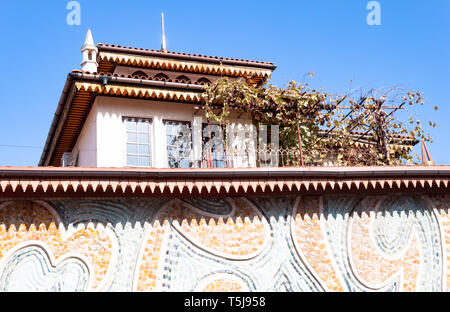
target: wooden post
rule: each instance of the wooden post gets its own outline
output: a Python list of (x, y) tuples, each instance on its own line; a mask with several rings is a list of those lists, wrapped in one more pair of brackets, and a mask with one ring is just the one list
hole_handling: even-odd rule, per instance
[(424, 140), (422, 138), (421, 142), (422, 154), (422, 163), (423, 165), (428, 164), (433, 164), (433, 162), (431, 156), (427, 147)]
[(424, 141), (422, 138), (421, 143), (422, 159), (422, 164), (424, 165), (426, 161), (425, 150), (424, 145)]
[(208, 168), (212, 168), (213, 167), (212, 152), (212, 140), (211, 135), (210, 122), (208, 118), (207, 128), (208, 126), (208, 134), (209, 142), (208, 157), (207, 164)]
[(425, 147), (426, 152), (428, 160), (430, 163), (433, 163), (433, 161), (430, 154), (428, 149), (427, 146), (423, 140), (423, 143)]
[(300, 129), (299, 123), (300, 123), (299, 119), (299, 115), (298, 110), (296, 114), (297, 122), (297, 130), (299, 146), (300, 158), (301, 162), (301, 166), (304, 166), (304, 163), (302, 149), (302, 141)]

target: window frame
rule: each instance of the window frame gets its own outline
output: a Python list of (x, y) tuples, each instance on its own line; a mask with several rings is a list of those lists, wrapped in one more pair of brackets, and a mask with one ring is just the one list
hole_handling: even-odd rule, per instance
[(192, 168), (193, 166), (193, 162), (192, 158), (193, 154), (193, 144), (192, 121), (188, 120), (163, 119), (162, 118), (162, 123), (164, 127), (164, 133), (165, 155), (165, 162), (166, 168), (185, 168), (183, 167), (170, 167), (169, 162), (169, 154), (168, 152), (169, 146), (167, 143), (167, 126), (166, 128), (167, 123), (176, 123), (180, 124), (189, 125), (188, 126), (190, 130), (189, 155), (188, 159), (189, 161), (189, 166), (186, 168)]
[[(154, 133), (153, 124), (153, 118), (149, 117), (124, 116), (122, 117), (122, 121), (124, 132), (123, 130), (124, 136), (124, 144), (123, 142), (124, 150), (124, 161), (125, 167), (130, 168), (150, 168), (154, 165), (153, 140), (153, 131)], [(128, 142), (128, 134), (129, 132), (127, 128), (127, 121), (131, 120), (138, 122), (146, 122), (148, 125), (148, 144), (147, 142), (149, 154), (139, 154), (139, 145), (144, 145), (138, 143), (140, 142), (132, 143)], [(140, 166), (139, 161), (140, 156), (145, 157), (149, 156), (149, 166)], [(133, 154), (128, 154), (128, 144), (134, 144), (137, 146), (138, 150), (137, 154), (131, 153)], [(128, 160), (129, 155), (133, 156), (137, 156), (137, 166), (133, 166), (129, 165)], [(136, 127), (136, 136), (140, 133)]]

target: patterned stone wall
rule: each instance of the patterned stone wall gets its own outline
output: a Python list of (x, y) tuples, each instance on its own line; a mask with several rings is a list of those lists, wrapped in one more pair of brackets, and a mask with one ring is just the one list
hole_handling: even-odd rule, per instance
[(448, 272), (450, 245), (450, 195), (335, 196), (285, 196), (281, 197), (154, 199), (75, 199), (24, 201), (0, 201), (0, 290), (41, 291), (47, 290), (58, 291), (447, 291), (450, 287)]

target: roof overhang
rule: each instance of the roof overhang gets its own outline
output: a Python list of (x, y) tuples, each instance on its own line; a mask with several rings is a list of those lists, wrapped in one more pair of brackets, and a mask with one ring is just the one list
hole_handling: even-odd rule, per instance
[(320, 167), (274, 168), (214, 169), (156, 169), (112, 168), (72, 168), (0, 167), (0, 197), (118, 197), (151, 196), (238, 196), (256, 194), (268, 195), (292, 193), (302, 194), (363, 193), (415, 193), (426, 192), (449, 193), (450, 166), (392, 166), (387, 167)]
[(272, 73), (272, 69), (243, 66), (203, 63), (193, 61), (177, 60), (137, 55), (132, 55), (104, 52), (100, 52), (98, 57), (99, 59), (99, 63), (106, 62), (114, 63), (116, 65), (123, 65), (144, 68), (158, 69), (183, 72), (191, 72), (212, 75), (236, 77), (261, 77), (268, 78)]
[(201, 93), (205, 90), (203, 85), (132, 78), (119, 76), (91, 74), (75, 71), (68, 75), (61, 97), (56, 110), (38, 166), (59, 166), (63, 153), (71, 150), (75, 144), (95, 99), (97, 95), (106, 96), (117, 96), (122, 97), (188, 103), (202, 103)]
[[(217, 65), (230, 66), (242, 68), (244, 67), (256, 69), (273, 71), (277, 68), (272, 62), (250, 61), (250, 60), (226, 58), (215, 56), (208, 56), (196, 54), (181, 53), (166, 51), (134, 48), (132, 47), (125, 47), (105, 44), (100, 42), (97, 46), (99, 54), (108, 55), (106, 54), (116, 55), (120, 57), (124, 56), (145, 58), (151, 62), (151, 60), (170, 60), (178, 62), (186, 62), (198, 64), (204, 64)], [(141, 63), (138, 60), (135, 64), (132, 58), (130, 58), (128, 64), (135, 66)], [(145, 59), (141, 60), (145, 63)], [(114, 57), (112, 60), (116, 60)]]

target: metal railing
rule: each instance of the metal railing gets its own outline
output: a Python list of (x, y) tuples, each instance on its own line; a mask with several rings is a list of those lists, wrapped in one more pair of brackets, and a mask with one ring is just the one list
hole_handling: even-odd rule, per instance
[[(253, 151), (241, 151), (230, 149), (223, 151), (204, 154), (202, 159), (193, 163), (192, 168), (240, 168), (289, 167), (297, 167), (301, 166), (301, 155), (299, 148), (272, 148), (259, 148)], [(331, 149), (315, 150), (303, 150), (303, 157), (306, 158), (305, 166), (320, 166), (377, 165), (377, 155), (376, 151), (367, 147), (354, 147), (349, 149)]]
[(204, 153), (202, 159), (192, 163), (192, 168), (232, 168), (255, 167), (279, 167), (300, 166), (300, 153), (298, 149), (294, 148), (282, 148), (278, 149), (268, 148), (259, 148), (253, 151), (245, 151), (233, 149), (227, 149), (224, 151), (218, 151)]

